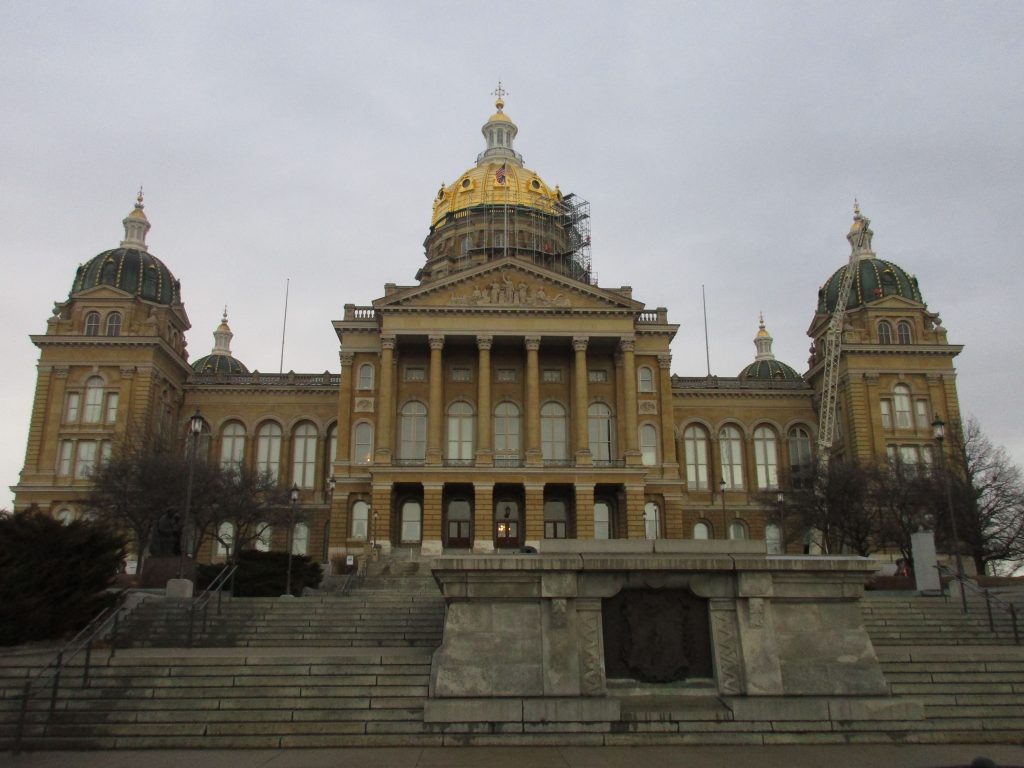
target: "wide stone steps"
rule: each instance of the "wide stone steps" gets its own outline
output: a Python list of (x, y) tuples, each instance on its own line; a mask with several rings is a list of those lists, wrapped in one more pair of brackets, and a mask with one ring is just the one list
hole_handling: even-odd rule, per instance
[[(968, 614), (962, 614), (959, 600), (937, 597), (872, 595), (869, 591), (861, 604), (865, 626), (875, 646), (892, 646), (1011, 645), (1015, 643), (1010, 615), (1004, 611), (993, 608), (994, 632), (989, 629), (988, 615), (984, 601), (978, 598), (968, 600)], [(1018, 618), (1020, 632), (1024, 638), (1024, 614)]]

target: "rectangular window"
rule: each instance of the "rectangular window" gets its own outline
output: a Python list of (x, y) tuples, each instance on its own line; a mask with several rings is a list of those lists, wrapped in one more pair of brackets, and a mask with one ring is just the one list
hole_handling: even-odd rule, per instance
[(588, 372), (588, 383), (596, 384), (603, 383), (607, 383), (608, 379), (608, 371), (604, 369), (590, 369)]
[(450, 380), (453, 382), (471, 382), (472, 380), (471, 369), (467, 367), (453, 367), (450, 371)]
[(116, 422), (119, 403), (119, 393), (109, 393), (107, 397), (107, 403), (105, 419), (106, 423), (112, 423)]
[(73, 423), (78, 422), (80, 402), (80, 393), (69, 393), (67, 397), (65, 416), (65, 423)]
[(897, 451), (897, 447), (893, 445), (888, 445), (886, 449), (887, 460), (888, 460), (890, 464), (895, 464), (898, 456)]
[(426, 378), (425, 368), (421, 367), (405, 367), (405, 381), (410, 382), (424, 382)]
[(931, 467), (933, 463), (933, 454), (931, 445), (924, 445), (920, 447), (922, 465), (926, 467)]
[(515, 383), (517, 380), (517, 370), (513, 368), (498, 368), (496, 372), (496, 381), (500, 383)]
[(58, 476), (70, 476), (72, 469), (72, 462), (74, 443), (69, 440), (63, 440), (60, 445), (60, 449), (58, 465)]
[(599, 501), (594, 504), (594, 538), (598, 540), (606, 540), (610, 538), (610, 508), (608, 503)]
[(919, 457), (918, 448), (915, 446), (900, 446), (899, 451), (900, 462), (909, 469), (915, 468), (919, 462)]
[(562, 369), (544, 369), (542, 373), (542, 381), (545, 383), (562, 383)]
[(888, 429), (892, 429), (892, 418), (891, 401), (887, 400), (880, 400), (881, 423), (883, 428)]
[(928, 429), (930, 426), (930, 420), (928, 414), (928, 405), (927, 401), (922, 399), (915, 402), (916, 425), (918, 429)]
[(79, 441), (77, 445), (77, 460), (75, 468), (75, 477), (80, 479), (90, 477), (94, 470), (95, 466), (97, 445), (95, 441)]
[(111, 441), (105, 441), (100, 442), (100, 463), (103, 464), (110, 460), (112, 453), (112, 445)]

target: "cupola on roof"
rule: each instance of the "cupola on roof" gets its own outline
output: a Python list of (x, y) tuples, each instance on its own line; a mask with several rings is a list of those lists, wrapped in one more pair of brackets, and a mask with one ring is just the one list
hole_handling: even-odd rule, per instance
[[(847, 238), (851, 246), (851, 267), (856, 271), (847, 301), (847, 309), (864, 306), (889, 296), (899, 296), (924, 305), (916, 277), (909, 274), (898, 265), (878, 258), (872, 249), (873, 232), (870, 227), (870, 220), (861, 214), (859, 205), (855, 203), (853, 222)], [(844, 267), (835, 271), (819, 290), (817, 313), (831, 313), (836, 307), (838, 290)]]
[(196, 373), (205, 374), (246, 374), (250, 372), (245, 365), (231, 355), (230, 344), (233, 335), (228, 324), (227, 307), (225, 306), (221, 322), (214, 332), (215, 344), (210, 354), (194, 361), (191, 366)]
[(802, 376), (790, 366), (776, 359), (772, 351), (773, 338), (766, 329), (762, 313), (759, 317), (759, 328), (754, 340), (756, 350), (755, 361), (748, 365), (739, 373), (738, 378), (744, 381), (802, 381)]
[(104, 251), (78, 267), (70, 293), (72, 297), (81, 292), (102, 285), (107, 285), (152, 302), (167, 305), (181, 305), (180, 285), (168, 268), (156, 257), (148, 252), (145, 238), (151, 226), (144, 212), (143, 195), (140, 188), (134, 208), (123, 221), (125, 236), (118, 248)]
[(514, 149), (514, 141), (519, 129), (504, 111), (505, 104), (503, 96), (507, 94), (499, 82), (497, 90), (496, 111), (482, 127), (487, 147), (477, 157), (476, 165), (459, 175), (454, 183), (448, 186), (442, 185), (435, 198), (431, 223), (432, 227), (442, 223), (449, 214), (479, 206), (516, 206), (536, 209), (554, 214), (563, 196), (557, 186), (552, 188), (535, 172), (524, 166), (522, 155)]

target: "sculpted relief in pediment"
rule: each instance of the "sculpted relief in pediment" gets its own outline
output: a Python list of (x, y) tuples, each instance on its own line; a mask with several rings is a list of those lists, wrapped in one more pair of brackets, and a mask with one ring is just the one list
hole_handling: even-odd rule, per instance
[(456, 306), (514, 306), (537, 307), (567, 307), (572, 304), (563, 292), (554, 292), (552, 286), (538, 285), (531, 285), (522, 280), (520, 276), (505, 270), (500, 276), (488, 275), (477, 283), (468, 285), (460, 292), (451, 291), (449, 303)]

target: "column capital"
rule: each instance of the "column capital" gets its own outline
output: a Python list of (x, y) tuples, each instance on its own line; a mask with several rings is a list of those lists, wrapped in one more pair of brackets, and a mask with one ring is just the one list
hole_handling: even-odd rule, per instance
[(476, 336), (477, 345), (479, 350), (491, 350), (493, 343), (493, 336), (489, 334), (481, 334)]
[(445, 338), (443, 335), (430, 335), (428, 338), (429, 345), (431, 350), (438, 350), (443, 349)]
[(658, 355), (659, 367), (664, 370), (670, 370), (672, 358), (671, 354), (664, 353)]
[(622, 352), (635, 352), (635, 336), (623, 336), (619, 342), (619, 347)]
[(525, 346), (527, 350), (531, 351), (535, 351), (539, 350), (541, 342), (541, 336), (526, 336), (524, 339)]
[(590, 337), (582, 336), (573, 336), (572, 341), (573, 349), (577, 352), (586, 351)]
[[(68, 377), (70, 368), (67, 366), (53, 366), (50, 369), (57, 378), (64, 379)], [(41, 365), (39, 368), (41, 372), (45, 371), (46, 367)]]
[(340, 364), (342, 368), (352, 365), (354, 361), (354, 357), (355, 353), (351, 351), (341, 350), (339, 352), (339, 356)]
[(396, 346), (397, 340), (395, 336), (390, 334), (388, 335), (380, 335), (380, 343), (382, 350), (387, 349), (393, 350)]
[[(120, 374), (122, 378), (133, 378), (137, 370), (136, 366), (122, 366), (119, 370)], [(58, 370), (58, 376), (59, 374), (59, 368)], [(65, 372), (67, 370), (65, 367)]]

